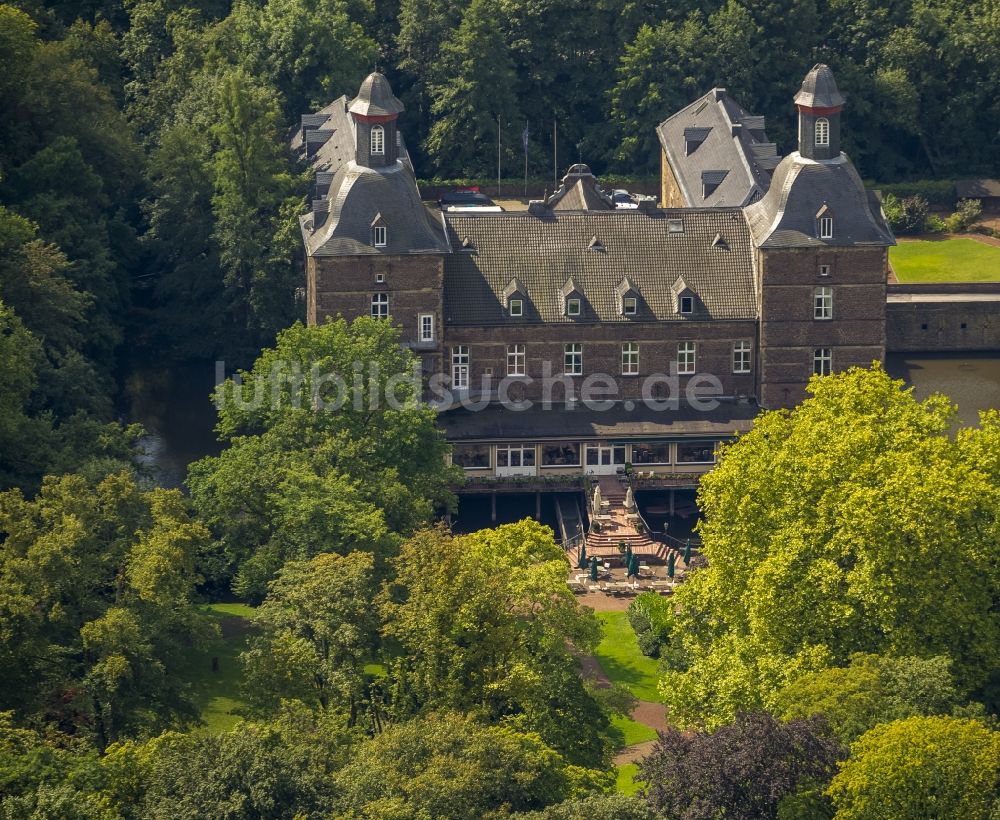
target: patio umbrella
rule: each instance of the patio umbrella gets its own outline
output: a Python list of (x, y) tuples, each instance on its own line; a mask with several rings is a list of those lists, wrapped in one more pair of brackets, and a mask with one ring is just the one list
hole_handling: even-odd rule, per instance
[(685, 565), (688, 565), (690, 563), (691, 555), (691, 544), (690, 539), (686, 539), (685, 544), (684, 554), (683, 556)]
[(582, 543), (579, 553), (578, 564), (578, 569), (586, 569), (588, 564), (586, 549), (585, 543)]
[(624, 552), (625, 560), (625, 564), (627, 568), (630, 565), (633, 554), (632, 550), (630, 545), (626, 543)]
[(602, 497), (601, 496), (600, 485), (596, 485), (594, 489), (593, 498), (594, 516), (601, 514)]
[(626, 494), (625, 501), (625, 506), (627, 510), (632, 510), (635, 506), (633, 492), (632, 488), (628, 487)]
[(668, 578), (673, 579), (675, 572), (675, 554), (671, 552), (668, 559), (667, 570), (667, 574)]
[(639, 556), (633, 553), (630, 560), (630, 575), (634, 577), (639, 577)]
[(598, 566), (596, 557), (590, 557), (590, 568), (589, 572), (591, 581), (597, 581), (598, 573)]

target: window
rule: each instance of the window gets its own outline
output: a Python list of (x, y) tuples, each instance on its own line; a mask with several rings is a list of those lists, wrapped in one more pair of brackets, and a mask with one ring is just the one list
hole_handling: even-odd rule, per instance
[(639, 343), (624, 343), (622, 346), (622, 367), (621, 371), (622, 375), (638, 375), (639, 371)]
[(828, 119), (824, 118), (818, 118), (815, 123), (815, 146), (829, 146), (830, 142), (830, 132)]
[(638, 443), (632, 445), (632, 453), (631, 460), (633, 464), (670, 464), (670, 445), (666, 443)]
[(466, 389), (469, 385), (469, 364), (470, 358), (468, 345), (460, 345), (452, 348), (452, 386), (456, 389)]
[(637, 311), (637, 299), (634, 297), (625, 297), (623, 300), (622, 309), (623, 315), (636, 315)]
[(833, 239), (833, 218), (829, 216), (824, 216), (819, 218), (819, 238), (824, 239)]
[(820, 277), (827, 277), (831, 275), (831, 266), (828, 264), (820, 264), (818, 272)]
[(525, 375), (525, 344), (507, 345), (507, 376), (521, 376)]
[(389, 298), (387, 293), (374, 293), (371, 299), (371, 314), (372, 318), (387, 318), (389, 314)]
[(385, 151), (384, 146), (384, 130), (382, 126), (376, 125), (371, 129), (370, 139), (371, 155), (384, 155)]
[(715, 459), (715, 443), (711, 441), (699, 441), (693, 442), (677, 443), (677, 464), (683, 464), (706, 463), (714, 463)]
[(385, 274), (383, 273), (377, 273), (376, 276), (376, 283), (379, 284), (383, 284), (385, 281)]
[(747, 341), (738, 341), (733, 344), (733, 373), (747, 373), (751, 372), (751, 343)]
[(523, 299), (511, 299), (509, 303), (509, 312), (511, 317), (519, 317), (523, 316)]
[(434, 318), (433, 314), (421, 314), (419, 317), (419, 338), (421, 342), (434, 342)]
[(694, 296), (681, 296), (679, 308), (681, 314), (690, 314), (694, 312)]
[(696, 366), (696, 343), (692, 341), (680, 342), (678, 345), (678, 374), (694, 374)]
[(832, 372), (832, 351), (828, 348), (819, 348), (814, 350), (813, 361), (813, 370), (814, 374), (823, 376), (828, 375)]
[(572, 298), (567, 300), (566, 309), (567, 316), (579, 316), (581, 313), (581, 300), (578, 298)]
[(535, 447), (530, 445), (498, 445), (497, 450), (497, 468), (518, 467), (534, 467), (535, 463)]
[(580, 466), (580, 444), (571, 443), (569, 444), (562, 444), (542, 445), (542, 450), (541, 465), (550, 467), (565, 466)]
[(459, 445), (457, 444), (453, 446), (452, 455), (452, 463), (467, 469), (488, 469), (490, 466), (490, 448), (486, 445)]
[(833, 318), (833, 288), (825, 286), (816, 288), (813, 290), (814, 304), (814, 319), (821, 320), (828, 320)]
[(387, 244), (387, 228), (383, 225), (377, 225), (373, 227), (373, 245), (376, 247), (385, 247)]
[(568, 375), (582, 375), (583, 369), (583, 359), (582, 344), (578, 343), (572, 343), (564, 345), (564, 372)]

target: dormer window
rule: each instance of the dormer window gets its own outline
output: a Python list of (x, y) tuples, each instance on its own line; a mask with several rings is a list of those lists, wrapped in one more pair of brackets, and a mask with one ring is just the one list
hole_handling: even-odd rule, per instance
[(574, 280), (570, 277), (559, 291), (564, 315), (568, 317), (575, 318), (582, 316), (583, 294), (582, 290), (577, 286)]
[(620, 314), (624, 316), (635, 316), (638, 311), (638, 301), (639, 293), (634, 284), (630, 281), (628, 277), (624, 277), (616, 288), (617, 301)]
[(525, 310), (526, 292), (519, 280), (516, 277), (509, 282), (502, 295), (502, 304), (510, 317), (523, 317)]
[(581, 315), (581, 300), (578, 298), (569, 298), (566, 302), (566, 316), (576, 317)]
[(370, 151), (371, 155), (384, 155), (385, 151), (385, 138), (383, 126), (375, 125), (371, 130), (370, 135)]
[(372, 229), (372, 239), (374, 247), (387, 247), (387, 229), (385, 225), (375, 225)]
[(523, 316), (523, 300), (519, 298), (513, 298), (509, 300), (509, 313), (511, 317), (519, 317)]
[(623, 299), (622, 310), (623, 315), (630, 316), (636, 315), (637, 311), (637, 299), (634, 297), (626, 297)]
[(819, 237), (822, 239), (832, 239), (834, 235), (833, 220), (832, 216), (822, 216), (819, 221)]
[(828, 118), (818, 118), (815, 123), (815, 145), (822, 147), (830, 146), (830, 127)]
[(692, 314), (694, 311), (694, 296), (681, 296), (679, 300), (679, 312), (682, 314)]

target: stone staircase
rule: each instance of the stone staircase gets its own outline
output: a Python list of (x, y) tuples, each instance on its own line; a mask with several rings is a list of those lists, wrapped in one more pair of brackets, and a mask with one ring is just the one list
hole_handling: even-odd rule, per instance
[[(586, 536), (587, 557), (593, 556), (599, 559), (620, 559), (621, 555), (617, 546), (622, 542), (631, 547), (633, 553), (645, 558), (651, 558), (665, 562), (670, 551), (665, 545), (654, 542), (644, 533), (639, 533), (628, 518), (625, 506), (626, 489), (616, 476), (603, 476), (598, 479), (601, 490), (602, 501), (607, 503), (602, 504), (604, 516), (610, 516), (610, 520), (602, 520), (601, 532), (590, 531)], [(574, 567), (577, 559), (576, 549), (567, 551), (567, 558)]]

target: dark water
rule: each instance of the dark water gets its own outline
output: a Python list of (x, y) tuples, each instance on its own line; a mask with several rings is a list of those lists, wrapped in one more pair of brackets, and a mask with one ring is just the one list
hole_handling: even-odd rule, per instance
[(977, 426), (980, 411), (990, 409), (1000, 409), (1000, 356), (994, 353), (969, 354), (891, 354), (887, 357), (886, 369), (893, 377), (903, 379), (914, 386), (914, 396), (921, 400), (936, 392), (948, 396), (958, 407), (957, 424), (961, 426)]
[(190, 463), (208, 455), (216, 455), (222, 449), (213, 431), (216, 420), (215, 408), (210, 397), (215, 385), (215, 362), (190, 362), (162, 368), (151, 365), (137, 366), (131, 372), (125, 382), (126, 419), (142, 424), (148, 432), (142, 443), (145, 451), (143, 462), (151, 468), (155, 480), (161, 487), (182, 487)]

